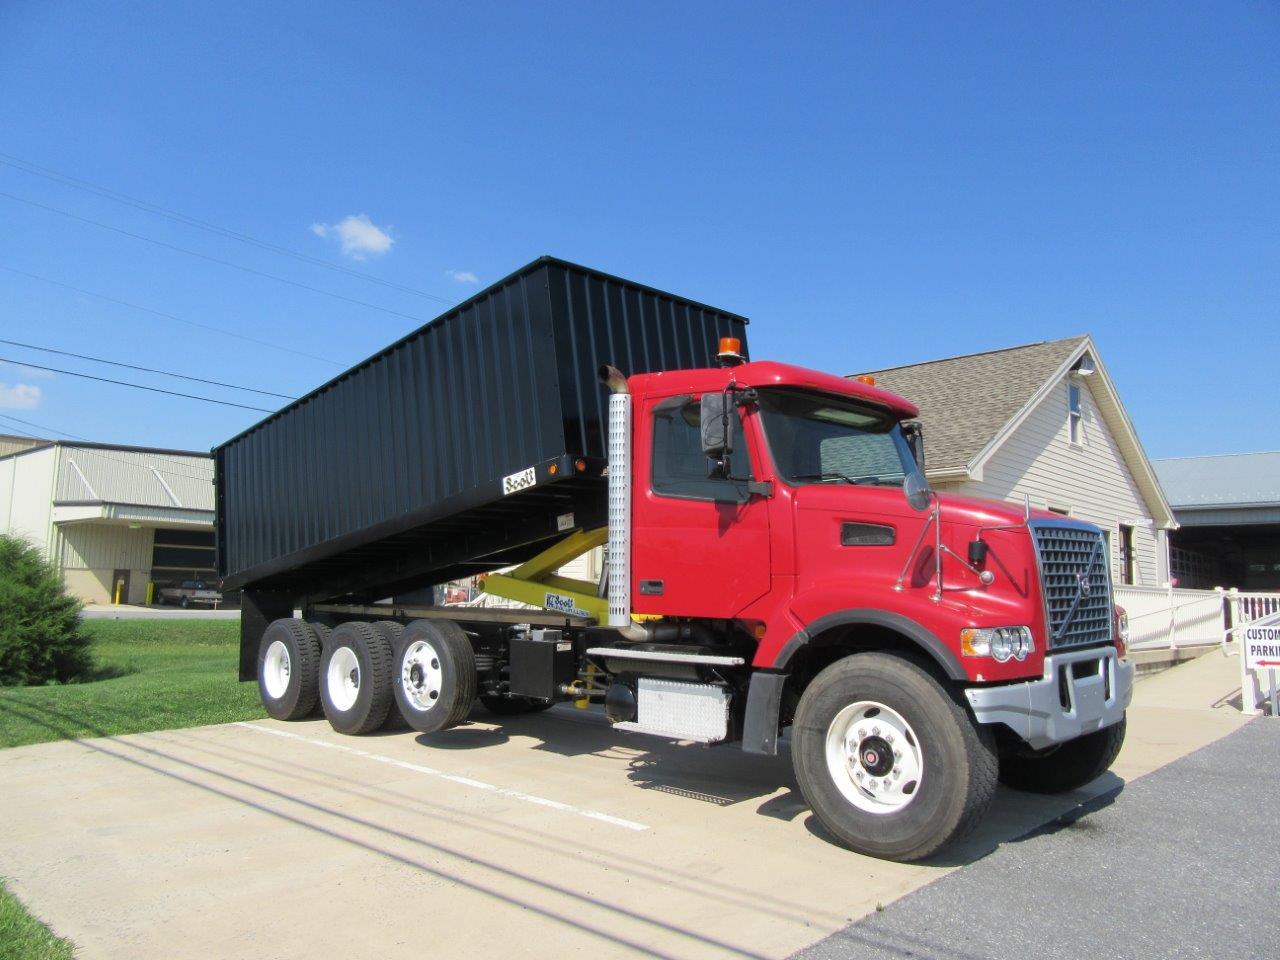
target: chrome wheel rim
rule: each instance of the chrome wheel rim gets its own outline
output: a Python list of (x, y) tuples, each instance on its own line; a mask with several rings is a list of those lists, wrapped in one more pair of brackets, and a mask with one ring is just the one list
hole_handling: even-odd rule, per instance
[(400, 679), (406, 702), (416, 711), (425, 712), (433, 708), (438, 701), (443, 687), (443, 672), (438, 654), (429, 642), (417, 639), (407, 647), (401, 661)]
[(881, 815), (896, 813), (910, 805), (918, 795), (924, 772), (924, 756), (914, 731), (902, 715), (882, 703), (871, 701), (861, 701), (845, 706), (829, 724), (825, 746), (826, 760), (831, 778), (844, 797), (857, 808), (865, 812)]
[(326, 684), (330, 701), (335, 708), (341, 711), (349, 710), (354, 704), (359, 693), (361, 678), (359, 663), (353, 649), (345, 646), (335, 650), (329, 661), (326, 678)]

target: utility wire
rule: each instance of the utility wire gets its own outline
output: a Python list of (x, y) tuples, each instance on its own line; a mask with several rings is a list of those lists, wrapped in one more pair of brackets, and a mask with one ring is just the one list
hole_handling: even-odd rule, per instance
[(38, 346), (0, 338), (0, 344), (14, 345), (27, 349), (138, 371), (167, 376), (188, 381), (265, 395), (291, 401), (297, 398), (268, 391), (185, 375), (172, 372), (93, 357), (56, 349)]
[[(4, 414), (0, 414), (0, 419), (11, 421), (38, 429), (44, 432), (58, 434), (63, 437), (88, 443), (97, 443), (87, 438)], [(88, 452), (99, 458), (142, 470), (152, 470), (152, 466), (109, 456), (97, 449), (88, 448)], [(181, 477), (203, 483), (211, 482), (209, 476), (197, 476), (156, 466), (155, 471), (171, 476)], [(32, 439), (44, 441), (47, 437), (34, 434), (16, 427), (7, 428)], [(166, 460), (172, 461), (172, 457), (165, 455), (154, 455)]]
[(344, 365), (328, 358), (311, 354), (278, 344), (251, 337), (218, 327), (190, 320), (162, 311), (139, 305), (75, 286), (67, 283), (0, 264), (0, 270), (39, 281), (90, 297), (193, 327), (220, 334), (240, 340), (342, 368)]
[(4, 357), (0, 357), (0, 363), (8, 363), (40, 370), (129, 387), (142, 390), (248, 410), (274, 414), (272, 409), (262, 408), (196, 395), (189, 394), (86, 374), (72, 371), (49, 367)]
[(172, 244), (75, 214), (53, 206), (5, 192), (0, 191), (0, 197), (50, 212), (127, 237), (145, 242), (199, 259), (224, 266), (348, 303), (360, 306), (421, 324), (427, 322), (422, 318), (306, 284)]
[(9, 154), (0, 153), (0, 164), (9, 166), (20, 171), (89, 192), (135, 209), (245, 243), (307, 263), (371, 282), (388, 288), (450, 305), (455, 302), (444, 297), (384, 279), (338, 264), (284, 247), (177, 212), (88, 181), (55, 171)]

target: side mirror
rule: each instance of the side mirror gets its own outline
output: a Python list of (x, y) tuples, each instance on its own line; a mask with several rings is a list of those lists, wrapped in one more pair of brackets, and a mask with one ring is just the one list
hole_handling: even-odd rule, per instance
[(708, 458), (721, 459), (732, 452), (732, 441), (729, 428), (729, 411), (723, 393), (707, 393), (702, 396), (700, 407), (700, 423), (702, 451)]
[(918, 420), (902, 424), (902, 431), (911, 449), (917, 466), (922, 472), (925, 468), (925, 455), (923, 431), (922, 425)]
[(914, 470), (905, 477), (903, 484), (903, 491), (909, 505), (918, 512), (922, 512), (928, 509), (933, 495), (926, 479), (920, 470)]

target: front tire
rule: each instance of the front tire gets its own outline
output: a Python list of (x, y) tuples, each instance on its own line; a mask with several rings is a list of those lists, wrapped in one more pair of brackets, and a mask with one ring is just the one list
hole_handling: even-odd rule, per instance
[(847, 657), (826, 668), (810, 683), (801, 697), (792, 731), (793, 764), (801, 792), (820, 822), (841, 844), (856, 852), (906, 863), (928, 857), (966, 833), (983, 816), (995, 792), (998, 764), (994, 741), (926, 670), (901, 657), (872, 651)]
[(392, 662), (392, 648), (385, 636), (371, 625), (363, 622), (347, 622), (333, 629), (324, 647), (320, 665), (320, 691), (325, 715), (333, 729), (343, 734), (360, 735), (372, 732), (382, 727), (392, 706), (391, 678)]
[(268, 626), (260, 642), (257, 663), (257, 672), (260, 695), (268, 715), (279, 720), (291, 721), (304, 718), (314, 710), (318, 695), (321, 644), (317, 634), (302, 620), (289, 618), (275, 621)]
[(1000, 765), (1000, 781), (1012, 789), (1043, 794), (1052, 794), (1066, 792), (1086, 785), (1107, 771), (1118, 756), (1125, 738), (1127, 719), (1123, 717), (1118, 723), (1043, 751), (1025, 754), (1013, 753), (1002, 758)]

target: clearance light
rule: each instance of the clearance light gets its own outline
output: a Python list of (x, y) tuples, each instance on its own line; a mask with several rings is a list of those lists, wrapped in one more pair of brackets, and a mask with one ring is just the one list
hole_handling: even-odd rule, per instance
[(556, 475), (558, 472), (558, 464), (552, 463), (547, 467), (549, 475)]
[(970, 657), (991, 657), (1002, 664), (1012, 658), (1022, 662), (1034, 649), (1033, 637), (1029, 628), (1025, 626), (992, 628), (967, 628), (960, 632), (961, 648), (963, 655)]
[(574, 461), (575, 470), (580, 473), (585, 472), (587, 464), (585, 459), (580, 458)]
[(862, 375), (858, 375), (855, 379), (859, 382), (871, 386), (875, 386), (876, 382), (874, 375), (864, 374)]

